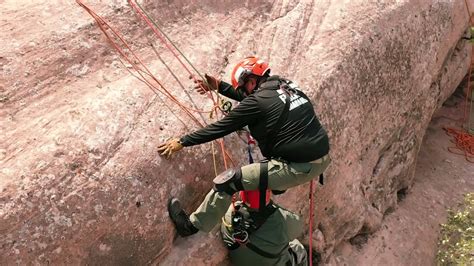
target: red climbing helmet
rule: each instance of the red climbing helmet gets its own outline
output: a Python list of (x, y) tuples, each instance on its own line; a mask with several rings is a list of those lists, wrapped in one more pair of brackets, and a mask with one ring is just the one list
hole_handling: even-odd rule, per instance
[(269, 64), (266, 62), (254, 56), (252, 56), (244, 59), (237, 64), (235, 66), (232, 72), (231, 76), (232, 86), (236, 88), (245, 84), (246, 80), (249, 75), (263, 76), (270, 72)]

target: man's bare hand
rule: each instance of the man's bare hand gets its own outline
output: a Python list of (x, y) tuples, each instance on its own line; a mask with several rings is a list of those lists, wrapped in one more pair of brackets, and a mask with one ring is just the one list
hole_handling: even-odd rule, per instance
[(169, 159), (172, 154), (182, 149), (183, 147), (178, 138), (172, 138), (166, 142), (159, 145), (158, 148), (158, 152), (161, 156), (165, 156), (167, 160), (168, 159)]
[(209, 91), (218, 90), (219, 84), (220, 84), (220, 80), (209, 75), (205, 74), (205, 76), (206, 82), (202, 80), (195, 80), (196, 86), (195, 84), (195, 89), (198, 93), (203, 94), (207, 93)]

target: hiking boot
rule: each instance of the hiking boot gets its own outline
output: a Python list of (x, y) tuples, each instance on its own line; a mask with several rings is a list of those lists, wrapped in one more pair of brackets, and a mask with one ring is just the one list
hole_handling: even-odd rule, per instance
[(198, 232), (199, 231), (191, 222), (188, 215), (186, 213), (182, 208), (178, 199), (174, 198), (170, 198), (168, 202), (168, 211), (169, 215), (175, 226), (178, 233), (181, 237), (184, 237), (192, 235)]

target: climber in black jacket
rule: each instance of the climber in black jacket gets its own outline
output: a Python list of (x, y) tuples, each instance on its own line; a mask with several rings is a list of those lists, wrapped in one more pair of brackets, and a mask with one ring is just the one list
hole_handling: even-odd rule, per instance
[[(185, 147), (205, 143), (222, 137), (247, 126), (252, 136), (257, 140), (259, 148), (268, 161), (250, 164), (223, 172), (214, 179), (214, 187), (207, 195), (205, 199), (195, 212), (188, 216), (175, 198), (170, 199), (168, 207), (170, 215), (180, 236), (187, 236), (195, 233), (200, 230), (208, 232), (220, 221), (230, 204), (232, 195), (238, 191), (251, 191), (258, 190), (264, 193), (268, 190), (283, 191), (287, 189), (307, 182), (323, 173), (330, 162), (329, 153), (329, 140), (326, 132), (319, 122), (310, 99), (292, 81), (276, 76), (270, 76), (270, 70), (267, 63), (255, 57), (248, 57), (237, 64), (232, 73), (232, 85), (218, 80), (210, 76), (206, 75), (207, 82), (200, 81), (200, 93), (217, 89), (220, 94), (241, 102), (226, 116), (220, 120), (190, 134), (169, 140), (158, 147), (160, 154), (167, 157)], [(267, 205), (266, 195), (261, 195), (260, 207)]]
[[(181, 143), (184, 147), (205, 143), (224, 136), (248, 126), (252, 136), (256, 139), (263, 155), (267, 158), (280, 158), (292, 162), (308, 162), (322, 157), (328, 153), (329, 147), (327, 134), (315, 115), (312, 104), (306, 95), (293, 83), (285, 79), (280, 79), (277, 75), (266, 79), (262, 79), (262, 83), (268, 80), (280, 81), (289, 88), (285, 91), (278, 89), (258, 89), (253, 93), (247, 96), (234, 90), (231, 85), (221, 81), (218, 92), (241, 103), (222, 119), (202, 129), (181, 138)], [(285, 107), (286, 92), (291, 95), (288, 115), (278, 132), (273, 139), (268, 139), (268, 134), (275, 126)], [(273, 140), (274, 146), (270, 145)]]

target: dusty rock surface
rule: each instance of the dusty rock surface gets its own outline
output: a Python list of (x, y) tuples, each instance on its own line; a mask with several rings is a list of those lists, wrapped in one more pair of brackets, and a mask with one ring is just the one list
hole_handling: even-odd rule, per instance
[(403, 194), (399, 194), (400, 201), (394, 212), (386, 215), (380, 229), (371, 236), (361, 236), (351, 242), (345, 242), (337, 247), (331, 262), (336, 265), (437, 265), (435, 260), (440, 229), (439, 225), (446, 222), (447, 208), (455, 208), (458, 203), (462, 201), (463, 194), (474, 191), (474, 164), (467, 162), (463, 156), (456, 155), (448, 151), (447, 147), (452, 147), (452, 138), (445, 134), (443, 127), (450, 127), (459, 128), (463, 112), (463, 99), (460, 92), (447, 100), (441, 109), (435, 113), (425, 135), (419, 154), (415, 171), (414, 183), (410, 190)]
[[(0, 12), (0, 39), (5, 40), (0, 48), (0, 221), (0, 264), (79, 264), (192, 264), (215, 264), (224, 261), (225, 253), (216, 233), (195, 235), (188, 241), (176, 240), (165, 210), (166, 199), (171, 195), (179, 196), (189, 210), (195, 208), (209, 188), (214, 173), (209, 145), (187, 149), (168, 162), (156, 155), (155, 146), (166, 138), (184, 133), (194, 127), (184, 114), (174, 107), (175, 115), (188, 123), (181, 124), (160, 99), (127, 72), (88, 15), (73, 2), (39, 1), (20, 2), (4, 0)], [(318, 250), (327, 261), (335, 247), (360, 235), (377, 230), (385, 213), (397, 206), (397, 192), (404, 191), (413, 184), (415, 164), (423, 136), (434, 111), (451, 94), (466, 72), (470, 54), (468, 47), (461, 39), (468, 22), (464, 1), (385, 1), (374, 3), (300, 0), (296, 1), (190, 1), (179, 0), (166, 2), (146, 1), (145, 6), (199, 69), (228, 78), (232, 63), (249, 54), (257, 54), (270, 61), (274, 72), (295, 80), (307, 91), (331, 137), (333, 163), (326, 175), (330, 180), (324, 188), (318, 188), (316, 206)], [(91, 1), (90, 5), (121, 31), (156, 75), (183, 101), (190, 102), (151, 50), (145, 37), (151, 35), (122, 1)], [(301, 197), (304, 187), (293, 189), (279, 199), (288, 207), (305, 215), (308, 207)], [(236, 136), (229, 136), (226, 141), (237, 166), (245, 162), (245, 148)], [(183, 81), (187, 76), (175, 62), (170, 65)], [(157, 48), (164, 60), (172, 62), (172, 56), (162, 47)], [(209, 107), (209, 101), (198, 100), (199, 107)]]

